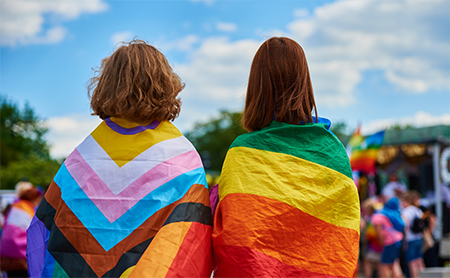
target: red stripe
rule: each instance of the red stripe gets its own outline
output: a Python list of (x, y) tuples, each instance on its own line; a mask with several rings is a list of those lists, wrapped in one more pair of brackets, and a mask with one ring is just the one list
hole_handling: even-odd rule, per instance
[[(167, 273), (166, 277), (210, 277), (212, 270), (212, 241), (211, 236), (212, 230), (211, 226), (195, 222), (192, 222), (190, 229), (186, 234), (182, 244)], [(207, 254), (207, 256), (201, 255), (199, 254)]]
[(277, 259), (250, 248), (246, 247), (230, 246), (215, 246), (215, 252), (221, 256), (226, 256), (230, 258), (223, 262), (219, 261), (214, 274), (215, 277), (314, 277), (318, 278), (325, 277), (344, 277), (325, 274), (317, 273), (295, 267), (284, 263)]

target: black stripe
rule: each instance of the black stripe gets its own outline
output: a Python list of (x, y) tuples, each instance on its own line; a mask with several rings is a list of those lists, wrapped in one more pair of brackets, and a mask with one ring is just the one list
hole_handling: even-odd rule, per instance
[(47, 201), (44, 196), (36, 212), (36, 217), (43, 222), (47, 229), (51, 231), (54, 224), (54, 216), (55, 218), (56, 211)]
[(109, 271), (102, 276), (103, 277), (120, 277), (124, 271), (128, 269), (130, 267), (137, 264), (137, 263), (153, 239), (154, 237), (151, 238), (139, 244), (128, 251), (121, 256), (115, 267), (114, 267)]
[(172, 212), (163, 225), (164, 226), (170, 223), (179, 222), (198, 222), (207, 225), (212, 226), (211, 208), (201, 203), (188, 202), (182, 203), (177, 205)]

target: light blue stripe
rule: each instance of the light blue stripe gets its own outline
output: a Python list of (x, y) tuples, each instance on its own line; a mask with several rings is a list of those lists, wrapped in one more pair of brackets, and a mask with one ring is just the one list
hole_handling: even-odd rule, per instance
[[(63, 164), (54, 179), (55, 183), (61, 188), (61, 197), (70, 209), (97, 240), (103, 248), (107, 251), (129, 235), (152, 215), (157, 211), (182, 198), (187, 192), (193, 184), (202, 184), (207, 188), (206, 176), (203, 167), (185, 173), (164, 184), (151, 192), (139, 201), (119, 218), (111, 224), (109, 221), (78, 185)], [(120, 206), (120, 199), (117, 199), (117, 205)]]

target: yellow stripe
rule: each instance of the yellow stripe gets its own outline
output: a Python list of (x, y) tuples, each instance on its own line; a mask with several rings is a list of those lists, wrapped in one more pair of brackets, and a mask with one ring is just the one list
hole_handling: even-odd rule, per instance
[(364, 158), (369, 158), (376, 159), (378, 154), (378, 149), (368, 149), (366, 150), (353, 152), (351, 155), (351, 159), (359, 159), (363, 157)]
[[(92, 136), (118, 166), (121, 167), (152, 146), (160, 142), (182, 136), (181, 132), (171, 123), (167, 121), (161, 122), (159, 126), (153, 130), (146, 130), (134, 135), (122, 135), (110, 129), (104, 121), (92, 132)], [(124, 124), (126, 120), (121, 119), (120, 124), (128, 127), (132, 127), (133, 123)]]
[(227, 194), (236, 193), (253, 194), (270, 198), (286, 203), (322, 220), (335, 225), (356, 230), (359, 234), (359, 220), (360, 216), (359, 205), (359, 199), (356, 187), (352, 179), (334, 170), (300, 158), (289, 155), (243, 147), (235, 147), (228, 151), (224, 164), (219, 185), (219, 196), (221, 201)]
[(134, 122), (124, 119), (125, 118), (111, 117), (110, 120), (122, 127), (127, 128), (133, 128), (139, 126), (139, 125), (144, 126), (145, 126), (151, 123), (153, 121), (136, 122)]
[(162, 227), (158, 232), (146, 250), (129, 276), (130, 277), (165, 277), (184, 240), (186, 234), (189, 230), (192, 222), (175, 222)]

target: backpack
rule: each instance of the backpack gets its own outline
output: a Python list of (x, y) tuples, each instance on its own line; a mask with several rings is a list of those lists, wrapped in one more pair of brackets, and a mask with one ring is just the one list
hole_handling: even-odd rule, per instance
[(429, 223), (428, 218), (423, 219), (418, 217), (415, 217), (410, 228), (412, 232), (416, 234), (419, 233), (423, 233), (424, 229), (428, 227)]

